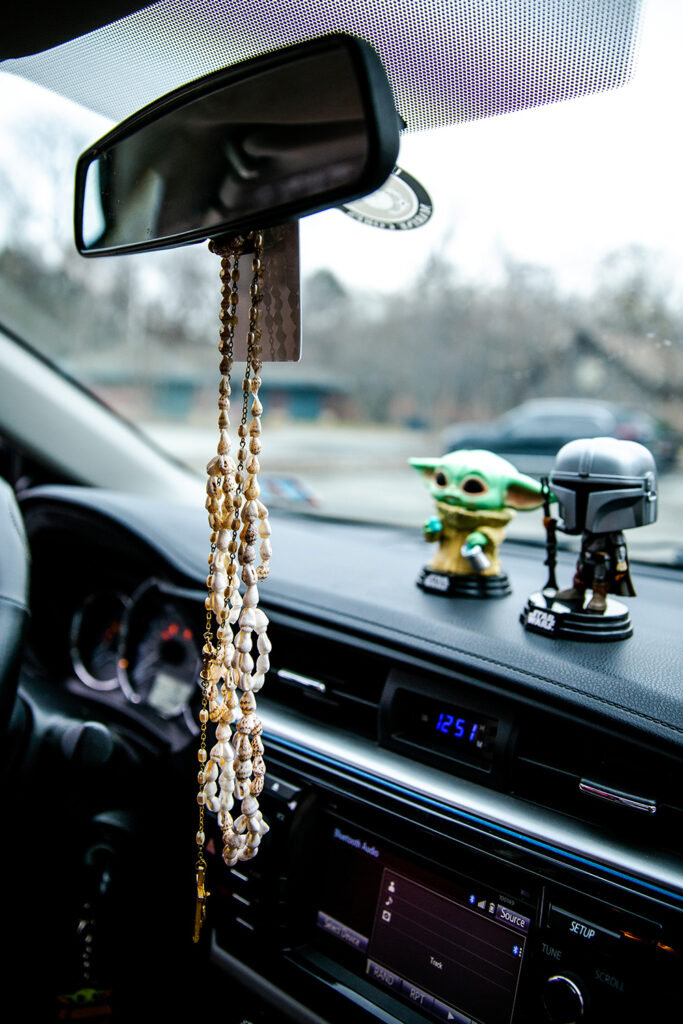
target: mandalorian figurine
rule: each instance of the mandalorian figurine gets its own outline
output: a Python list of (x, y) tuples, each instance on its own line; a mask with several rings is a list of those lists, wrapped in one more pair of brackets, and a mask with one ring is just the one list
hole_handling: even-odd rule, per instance
[(636, 596), (630, 575), (624, 530), (651, 524), (656, 519), (657, 505), (655, 462), (649, 450), (636, 442), (601, 437), (573, 441), (560, 448), (549, 480), (562, 517), (556, 528), (570, 535), (582, 535), (580, 551), (571, 587), (559, 590), (548, 584), (541, 593), (532, 595), (522, 616), (522, 623), (531, 631), (585, 640), (623, 639), (633, 634), (627, 607), (607, 595)]
[(410, 464), (423, 474), (436, 505), (436, 515), (426, 522), (423, 531), (426, 540), (439, 544), (429, 565), (422, 572), (417, 584), (424, 590), (449, 596), (484, 597), (501, 597), (511, 593), (507, 575), (501, 571), (498, 549), (505, 536), (505, 528), (517, 510), (537, 509), (543, 502), (542, 487), (536, 480), (518, 472), (510, 462), (487, 450), (459, 450), (439, 458), (410, 459)]

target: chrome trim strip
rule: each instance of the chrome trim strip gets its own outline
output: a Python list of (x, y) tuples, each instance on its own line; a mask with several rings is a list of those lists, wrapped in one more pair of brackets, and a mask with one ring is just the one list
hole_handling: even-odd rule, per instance
[(652, 814), (657, 813), (657, 804), (655, 800), (649, 800), (604, 786), (582, 779), (579, 784), (579, 790), (586, 795), (645, 813)]
[(563, 816), (453, 776), (377, 746), (371, 741), (342, 732), (320, 723), (308, 722), (263, 698), (258, 706), (268, 740), (296, 748), (296, 752), (331, 763), (334, 769), (368, 777), (375, 787), (385, 784), (389, 789), (400, 790), (407, 803), (415, 797), (462, 816), (476, 819), (475, 824), (489, 825), (493, 830), (514, 833), (512, 838), (524, 840), (531, 846), (540, 846), (586, 864), (603, 867), (610, 874), (625, 875), (665, 894), (683, 897), (683, 862), (666, 853), (654, 853), (651, 847), (619, 844), (604, 837), (596, 827), (566, 820)]
[(283, 668), (276, 671), (277, 677), (287, 682), (291, 682), (304, 687), (316, 690), (317, 692), (326, 693), (327, 687), (323, 682), (291, 671)]

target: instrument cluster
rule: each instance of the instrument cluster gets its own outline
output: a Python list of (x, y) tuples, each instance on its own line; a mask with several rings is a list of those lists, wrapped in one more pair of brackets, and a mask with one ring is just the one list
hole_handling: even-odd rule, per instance
[(203, 608), (195, 592), (180, 589), (158, 580), (145, 581), (131, 596), (110, 589), (91, 594), (77, 607), (71, 622), (70, 651), (72, 669), (79, 681), (94, 692), (119, 691), (129, 704), (146, 709), (167, 720), (185, 718), (188, 724), (192, 722), (191, 703), (199, 687), (203, 628)]

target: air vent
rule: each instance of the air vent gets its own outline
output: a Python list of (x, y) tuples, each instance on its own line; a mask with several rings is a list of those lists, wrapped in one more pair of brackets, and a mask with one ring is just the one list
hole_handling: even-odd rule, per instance
[(584, 821), (600, 825), (603, 830), (621, 836), (656, 838), (673, 848), (680, 845), (680, 829), (683, 824), (680, 787), (680, 759), (636, 741), (559, 715), (539, 712), (525, 717), (523, 726), (519, 730), (513, 774), (513, 791), (516, 795)]
[(269, 632), (272, 642), (271, 667), (264, 692), (268, 699), (310, 718), (373, 739), (377, 738), (379, 705), (389, 668), (384, 659), (367, 651), (359, 641), (333, 639), (329, 630), (317, 629), (312, 624), (310, 631), (282, 624), (275, 614), (271, 614)]

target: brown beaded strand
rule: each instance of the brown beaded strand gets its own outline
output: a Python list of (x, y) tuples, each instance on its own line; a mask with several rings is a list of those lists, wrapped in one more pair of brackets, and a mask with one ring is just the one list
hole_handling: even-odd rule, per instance
[[(266, 633), (268, 618), (258, 606), (257, 580), (268, 578), (271, 549), (267, 509), (260, 500), (258, 480), (262, 405), (258, 397), (262, 359), (258, 321), (263, 279), (263, 239), (260, 232), (254, 234), (246, 369), (242, 387), (242, 407), (236, 464), (230, 453), (230, 403), (234, 334), (237, 318), (239, 259), (243, 243), (237, 238), (226, 250), (211, 243), (212, 250), (222, 255), (222, 285), (219, 400), (219, 438), (217, 454), (207, 465), (207, 508), (211, 530), (210, 572), (207, 581), (207, 626), (202, 674), (203, 704), (200, 712), (199, 789), (200, 826), (197, 835), (197, 910), (194, 935), (197, 942), (205, 907), (204, 810), (217, 813), (223, 840), (223, 860), (230, 866), (254, 856), (268, 827), (261, 814), (257, 798), (263, 788), (265, 770), (261, 723), (256, 714), (255, 693), (262, 687), (269, 664), (270, 642)], [(216, 743), (207, 754), (207, 719), (216, 724)], [(234, 820), (232, 814), (235, 798), (241, 800), (241, 814)], [(252, 655), (252, 633), (256, 634), (258, 655), (255, 665)], [(256, 568), (255, 540), (261, 537), (260, 563)], [(212, 614), (217, 622), (215, 643), (212, 630)], [(240, 590), (240, 579), (245, 588), (244, 597)]]

